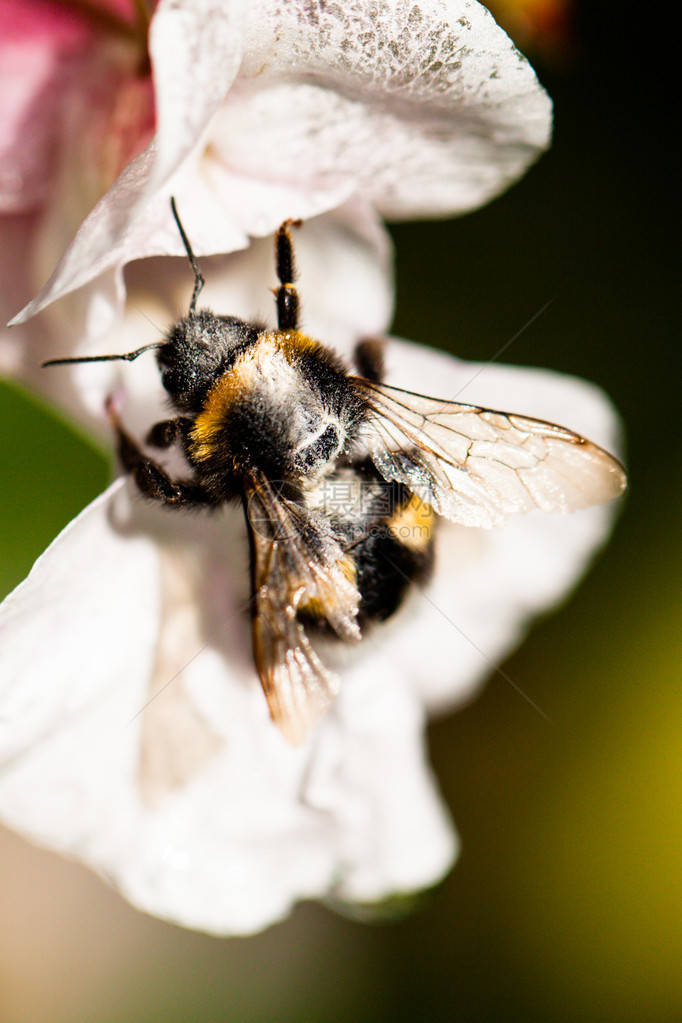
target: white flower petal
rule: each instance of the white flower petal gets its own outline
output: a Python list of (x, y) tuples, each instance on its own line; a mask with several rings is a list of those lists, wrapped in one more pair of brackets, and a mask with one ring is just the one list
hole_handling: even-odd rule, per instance
[[(335, 764), (336, 785), (343, 785), (348, 795), (343, 805), (340, 800), (345, 869), (339, 876), (333, 893), (347, 902), (374, 903), (400, 892), (413, 892), (434, 885), (447, 871), (458, 853), (458, 842), (426, 762), (423, 712), (407, 674), (397, 669), (390, 647), (380, 650), (376, 648), (342, 671), (342, 688), (329, 721), (319, 739), (320, 756)], [(325, 797), (313, 775), (307, 795), (323, 806)], [(339, 732), (338, 722), (345, 731), (343, 744), (334, 741), (334, 731)]]
[(461, 213), (484, 204), (514, 181), (548, 144), (552, 106), (530, 66), (483, 6), (470, 0), (424, 0), (418, 4), (397, 0), (353, 0), (343, 4), (263, 3), (246, 24), (243, 67), (212, 128), (213, 146), (226, 163), (246, 176), (297, 183), (302, 195), (324, 191), (358, 193), (388, 218)]
[[(242, 31), (242, 4), (221, 4), (213, 0), (162, 3), (152, 25), (152, 53), (158, 72), (159, 132), (149, 148), (131, 163), (88, 216), (44, 290), (15, 320), (19, 323), (58, 298), (111, 269), (118, 270), (130, 260), (157, 254), (181, 254), (182, 247), (169, 214), (168, 197), (175, 193), (196, 254), (238, 251), (248, 238), (272, 232), (284, 216), (310, 217), (335, 208), (354, 197), (393, 217), (462, 213), (486, 202), (520, 176), (548, 143), (552, 107), (529, 65), (483, 7), (470, 0), (426, 0), (418, 6), (400, 0), (320, 6), (264, 0), (248, 7)], [(207, 123), (223, 92), (224, 99), (211, 123)], [(235, 63), (243, 48), (243, 60), (235, 79)], [(190, 106), (196, 88), (196, 109)]]
[[(297, 899), (335, 894), (367, 901), (437, 881), (450, 864), (455, 850), (449, 825), (424, 762), (421, 707), (416, 694), (394, 677), (393, 665), (384, 659), (368, 682), (359, 663), (349, 671), (344, 695), (306, 749), (292, 750), (271, 723), (252, 662), (246, 604), (248, 581), (244, 529), (239, 508), (202, 520), (141, 505), (128, 506), (119, 482), (80, 516), (38, 562), (31, 576), (4, 605), (1, 614), (3, 729), (0, 813), (11, 826), (73, 855), (107, 875), (139, 907), (185, 924), (218, 933), (249, 933), (284, 915)], [(164, 595), (157, 625), (160, 564)]]
[(344, 679), (345, 697), (322, 723), (309, 747), (301, 751), (287, 747), (266, 716), (264, 698), (258, 686), (246, 689), (226, 674), (224, 663), (213, 652), (183, 676), (187, 694), (224, 739), (213, 761), (186, 786), (170, 794), (157, 810), (145, 812), (138, 846), (116, 873), (124, 891), (139, 907), (215, 933), (243, 933), (259, 929), (285, 914), (297, 900), (334, 894), (350, 900), (376, 901), (390, 894), (436, 883), (451, 864), (455, 848), (447, 816), (435, 794), (430, 774), (425, 766), (421, 735), (421, 714), (413, 693), (396, 683), (390, 668), (370, 683), (360, 671), (361, 698), (352, 703), (353, 678)]
[[(154, 646), (159, 595), (154, 570), (154, 547), (145, 539), (122, 538), (113, 533), (108, 521), (111, 504), (124, 483), (119, 480), (67, 527), (39, 559), (27, 579), (4, 601), (0, 623), (3, 647), (0, 731), (0, 757), (11, 757), (18, 749), (39, 739), (63, 719), (79, 712), (85, 704), (99, 697), (111, 678), (125, 673), (139, 655), (145, 672), (144, 658)], [(131, 573), (137, 583), (130, 593)]]
[[(146, 537), (122, 537), (112, 530), (109, 517), (124, 483), (118, 481), (64, 530), (35, 565), (29, 577), (5, 600), (0, 611), (0, 764), (0, 802), (4, 819), (12, 826), (58, 848), (79, 854), (84, 848), (97, 849), (102, 841), (120, 842), (130, 813), (121, 798), (121, 786), (131, 770), (138, 741), (138, 726), (125, 727), (138, 708), (138, 694), (150, 672), (155, 650), (160, 597), (156, 550)], [(97, 801), (89, 802), (87, 792), (97, 792)]]
[[(114, 184), (85, 219), (48, 282), (36, 298), (12, 319), (12, 325), (21, 323), (42, 310), (48, 304), (108, 272), (114, 271), (120, 286), (122, 270), (126, 263), (153, 255), (180, 255), (184, 250), (170, 212), (170, 189), (160, 190), (146, 200), (143, 195), (154, 168), (156, 145), (155, 140), (143, 153), (130, 163)], [(214, 251), (235, 251), (246, 246), (248, 238), (217, 210), (212, 195), (206, 202), (200, 182), (186, 182), (190, 170), (186, 167), (173, 186), (188, 231), (193, 239), (197, 235), (195, 210), (198, 204), (202, 215), (200, 220), (212, 226), (211, 237), (215, 243)], [(104, 324), (105, 329), (110, 326), (110, 321)]]
[(239, 69), (246, 4), (244, 0), (160, 0), (151, 22), (149, 36), (149, 47), (157, 99), (157, 155), (148, 188), (152, 191), (167, 180), (189, 154), (229, 89)]

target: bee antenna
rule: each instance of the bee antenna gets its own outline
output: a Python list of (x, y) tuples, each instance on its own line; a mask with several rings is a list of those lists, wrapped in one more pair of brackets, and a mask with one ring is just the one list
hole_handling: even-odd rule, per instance
[(180, 219), (177, 209), (174, 196), (170, 198), (172, 213), (180, 234), (191, 266), (194, 274), (195, 282), (189, 308), (190, 317), (194, 314), (196, 309), (196, 302), (205, 282), (188, 238)]
[(49, 360), (42, 363), (41, 368), (56, 365), (79, 363), (113, 361), (117, 360), (128, 361), (132, 361), (145, 352), (154, 349), (162, 348), (166, 343), (166, 341), (162, 341), (146, 345), (132, 352), (121, 354), (60, 358)]

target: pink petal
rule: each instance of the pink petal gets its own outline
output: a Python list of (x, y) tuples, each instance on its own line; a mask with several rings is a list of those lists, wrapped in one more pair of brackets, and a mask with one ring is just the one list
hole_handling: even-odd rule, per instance
[[(97, 79), (88, 77), (88, 56), (98, 37), (93, 22), (67, 5), (36, 0), (0, 0), (0, 88), (3, 99), (0, 108), (0, 212), (28, 210), (43, 200), (54, 177), (56, 157), (64, 130), (69, 106), (85, 80), (92, 92)], [(121, 0), (101, 6), (128, 19), (132, 12), (130, 4)]]

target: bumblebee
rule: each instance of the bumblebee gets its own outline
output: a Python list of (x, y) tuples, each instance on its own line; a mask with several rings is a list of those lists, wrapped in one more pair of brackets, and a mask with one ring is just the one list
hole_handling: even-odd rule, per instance
[(185, 477), (175, 478), (126, 431), (112, 402), (107, 406), (122, 463), (143, 496), (171, 508), (210, 508), (241, 501), (250, 545), (253, 656), (272, 719), (291, 743), (300, 744), (338, 691), (338, 678), (325, 666), (314, 640), (329, 634), (348, 644), (360, 640), (369, 627), (394, 615), (413, 585), (426, 583), (432, 569), (439, 516), (475, 528), (500, 526), (508, 514), (537, 509), (566, 512), (615, 499), (625, 489), (625, 473), (619, 462), (604, 450), (570, 430), (532, 418), (418, 395), (384, 384), (381, 341), (370, 339), (357, 344), (352, 373), (334, 352), (300, 330), (292, 235), (298, 221), (285, 221), (275, 235), (277, 330), (196, 307), (204, 279), (172, 199), (172, 212), (195, 277), (188, 315), (174, 324), (163, 340), (125, 354), (51, 360), (43, 365), (124, 359), (130, 361), (153, 348), (174, 415), (151, 428), (145, 446), (160, 449), (180, 446), (190, 469)]

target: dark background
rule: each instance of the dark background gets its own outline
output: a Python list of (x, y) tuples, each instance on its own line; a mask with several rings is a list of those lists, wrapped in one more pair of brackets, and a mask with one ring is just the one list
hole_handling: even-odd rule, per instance
[[(252, 939), (215, 940), (140, 915), (86, 870), (0, 831), (0, 1019), (2, 1023), (183, 1020), (290, 1021), (598, 1021), (661, 1023), (682, 1019), (682, 614), (678, 400), (680, 380), (677, 334), (679, 169), (671, 141), (679, 120), (672, 94), (672, 58), (664, 9), (653, 8), (628, 24), (622, 5), (587, 6), (576, 17), (572, 40), (528, 54), (556, 105), (555, 146), (517, 187), (488, 207), (459, 221), (396, 226), (398, 309), (395, 332), (479, 361), (489, 359), (549, 298), (555, 301), (506, 351), (504, 361), (550, 367), (593, 379), (610, 393), (626, 422), (631, 490), (612, 542), (569, 605), (537, 627), (504, 669), (553, 720), (551, 726), (497, 675), (474, 704), (430, 728), (432, 762), (461, 834), (464, 851), (454, 871), (419, 913), (396, 923), (368, 926), (335, 916), (320, 905), (300, 905), (290, 921)], [(4, 486), (0, 581), (4, 592), (21, 580), (46, 544), (106, 483), (110, 470), (102, 454), (11, 386), (0, 388), (0, 473)]]

